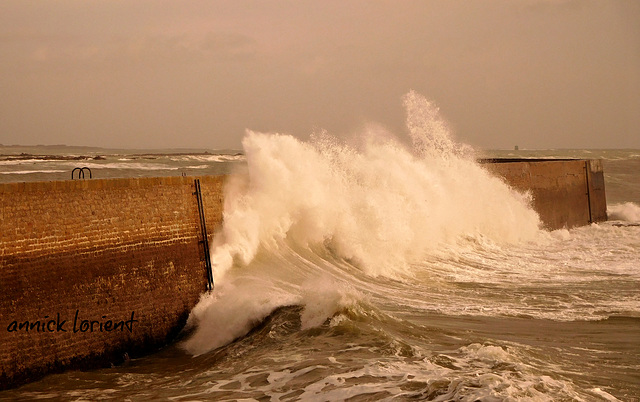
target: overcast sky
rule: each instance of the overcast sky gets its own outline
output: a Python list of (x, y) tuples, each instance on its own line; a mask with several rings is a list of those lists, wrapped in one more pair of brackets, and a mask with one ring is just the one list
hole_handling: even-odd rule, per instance
[(349, 136), (373, 121), (406, 138), (402, 95), (413, 89), (436, 103), (460, 141), (482, 148), (609, 148), (640, 148), (640, 0), (430, 0), (414, 1), (344, 0), (250, 1), (84, 0), (1, 0), (0, 5), (0, 144), (58, 144), (140, 148), (182, 147), (239, 148), (245, 129), (289, 133), (305, 139), (313, 130), (324, 129), (337, 136)]

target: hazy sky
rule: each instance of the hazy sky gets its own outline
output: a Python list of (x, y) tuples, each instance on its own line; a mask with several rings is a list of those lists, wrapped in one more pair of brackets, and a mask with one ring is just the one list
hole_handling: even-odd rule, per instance
[(401, 137), (406, 137), (401, 96), (412, 89), (436, 102), (460, 141), (483, 148), (607, 148), (640, 148), (640, 0), (441, 0), (401, 1), (355, 0), (225, 1), (110, 0), (1, 0), (0, 5), (0, 144), (57, 144), (144, 148), (176, 147), (239, 148), (245, 129), (289, 133), (304, 138), (319, 127), (339, 136), (352, 135), (370, 121), (382, 124)]

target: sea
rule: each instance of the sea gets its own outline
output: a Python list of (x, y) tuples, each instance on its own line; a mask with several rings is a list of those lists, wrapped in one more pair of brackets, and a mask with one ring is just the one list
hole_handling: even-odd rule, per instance
[[(216, 232), (211, 249), (215, 288), (201, 298), (180, 338), (157, 352), (114, 367), (84, 371), (70, 370), (0, 393), (0, 400), (263, 401), (640, 401), (640, 149), (477, 150), (456, 142), (434, 104), (416, 94), (406, 95), (407, 127), (404, 133), (391, 133), (381, 125), (371, 125), (349, 139), (320, 131), (303, 140), (285, 134), (246, 132), (240, 150), (190, 149), (154, 150), (122, 150), (60, 146), (0, 146), (0, 182), (70, 180), (73, 168), (88, 167), (92, 179), (125, 177), (227, 175), (223, 226)], [(571, 229), (543, 230), (528, 193), (519, 193), (476, 163), (477, 158), (582, 158), (603, 160), (609, 221)]]

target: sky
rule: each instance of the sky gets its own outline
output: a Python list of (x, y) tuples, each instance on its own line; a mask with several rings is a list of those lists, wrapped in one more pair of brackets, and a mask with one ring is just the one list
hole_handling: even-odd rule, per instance
[(371, 124), (382, 126), (402, 140), (408, 138), (401, 97), (413, 89), (437, 104), (459, 142), (486, 149), (613, 148), (640, 148), (640, 0), (272, 0), (187, 1), (145, 0), (1, 0), (0, 5), (0, 144), (43, 145), (65, 144), (117, 148), (178, 148), (239, 149), (246, 130), (285, 133), (304, 139), (320, 129), (339, 137), (352, 137)]

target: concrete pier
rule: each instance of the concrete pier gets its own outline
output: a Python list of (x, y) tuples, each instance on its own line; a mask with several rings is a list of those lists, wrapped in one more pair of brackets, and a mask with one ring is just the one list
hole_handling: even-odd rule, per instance
[(530, 191), (533, 197), (533, 207), (538, 213), (545, 227), (551, 230), (585, 225), (606, 220), (606, 200), (604, 178), (601, 160), (541, 159), (486, 159), (480, 161), (491, 172), (501, 177), (511, 186), (521, 191)]

